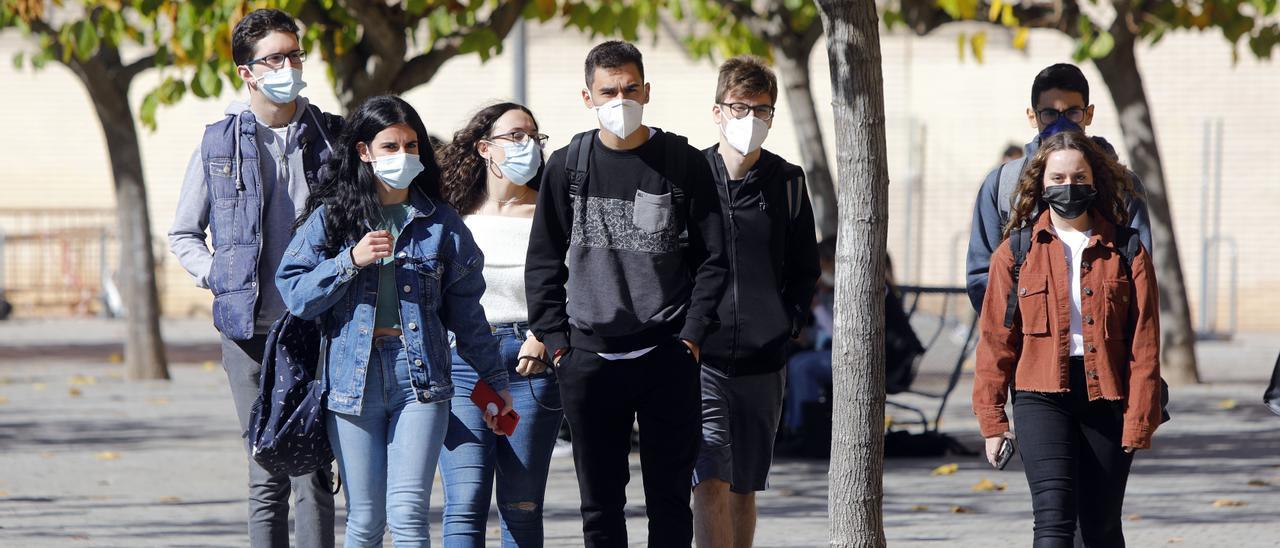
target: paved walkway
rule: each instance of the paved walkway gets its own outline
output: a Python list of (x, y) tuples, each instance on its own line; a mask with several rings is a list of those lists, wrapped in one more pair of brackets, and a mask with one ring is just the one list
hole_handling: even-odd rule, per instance
[[(125, 383), (111, 361), (122, 326), (104, 320), (0, 323), (0, 546), (245, 546), (245, 462), (214, 334), (205, 321), (173, 321), (165, 326), (174, 361), (172, 382)], [(1280, 346), (1280, 335), (1245, 335), (1230, 343), (1203, 343), (1199, 349), (1205, 385), (1173, 390), (1172, 421), (1157, 434), (1155, 450), (1140, 452), (1129, 487), (1125, 527), (1130, 546), (1248, 547), (1280, 546), (1280, 419), (1259, 405), (1260, 394)], [(975, 456), (892, 460), (886, 462), (884, 511), (889, 546), (952, 547), (1026, 546), (1030, 538), (1029, 494), (1017, 458), (1006, 472), (995, 472)], [(771, 489), (760, 497), (759, 547), (826, 545), (826, 462), (784, 459), (776, 464)], [(571, 457), (554, 459), (546, 507), (548, 546), (581, 546), (578, 498)], [(944, 419), (944, 431), (977, 448), (976, 423), (968, 413), (969, 376), (964, 377)], [(628, 521), (634, 545), (643, 545), (645, 526), (638, 466), (634, 461)], [(920, 383), (926, 387), (940, 383), (945, 363), (927, 362)], [(950, 462), (958, 465), (955, 474), (934, 476), (931, 471)], [(1006, 489), (993, 491), (974, 490), (985, 479)], [(433, 524), (439, 524), (440, 489), (436, 489)]]

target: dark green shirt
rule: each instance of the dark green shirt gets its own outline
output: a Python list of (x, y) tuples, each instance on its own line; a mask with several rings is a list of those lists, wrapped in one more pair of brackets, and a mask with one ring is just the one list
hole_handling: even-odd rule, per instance
[[(375, 328), (400, 328), (399, 294), (395, 277), (396, 264), (393, 252), (391, 256), (381, 259), (378, 264), (379, 274), (379, 282), (378, 299), (375, 317)], [(383, 205), (381, 209), (383, 220), (379, 228), (390, 231), (392, 238), (392, 247), (394, 251), (401, 229), (407, 221), (409, 210), (408, 201), (397, 204)]]

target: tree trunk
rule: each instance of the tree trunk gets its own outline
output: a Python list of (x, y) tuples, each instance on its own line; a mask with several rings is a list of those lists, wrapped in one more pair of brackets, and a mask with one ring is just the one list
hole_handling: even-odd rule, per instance
[(127, 93), (131, 78), (120, 76), (119, 54), (104, 47), (100, 52), (86, 62), (72, 61), (70, 66), (88, 90), (106, 138), (115, 188), (120, 259), (117, 279), (126, 307), (126, 323), (127, 335), (125, 350), (126, 377), (130, 379), (168, 379), (167, 361), (159, 324), (160, 309), (156, 286), (155, 265), (151, 237), (151, 227), (137, 132)]
[(888, 182), (882, 72), (876, 6), (872, 0), (818, 0), (827, 39), (835, 119), (838, 175), (843, 187), (839, 194), (839, 221), (833, 361), (834, 413), (829, 480), (830, 545), (837, 547), (884, 547), (883, 523), (884, 365), (884, 303), (888, 202)]
[(815, 221), (821, 238), (825, 239), (836, 234), (838, 222), (836, 193), (827, 159), (824, 142), (812, 93), (809, 63), (813, 44), (796, 44), (789, 47), (778, 47), (780, 54), (776, 60), (780, 70), (789, 106), (792, 110), (790, 114), (795, 130), (809, 193), (813, 206)]
[(1135, 37), (1122, 20), (1110, 29), (1116, 42), (1109, 56), (1093, 60), (1107, 85), (1120, 117), (1120, 123), (1132, 170), (1140, 177), (1145, 187), (1154, 251), (1153, 256), (1160, 293), (1161, 353), (1161, 375), (1173, 385), (1199, 383), (1194, 346), (1195, 342), (1178, 248), (1173, 229), (1166, 182), (1144, 86), (1137, 64), (1134, 47)]

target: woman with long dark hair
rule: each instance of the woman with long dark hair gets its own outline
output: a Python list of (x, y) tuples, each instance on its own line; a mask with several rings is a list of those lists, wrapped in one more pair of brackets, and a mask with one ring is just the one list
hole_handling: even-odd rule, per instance
[[(995, 252), (980, 320), (981, 329), (973, 393), (973, 408), (985, 438), (987, 459), (998, 467), (1014, 441), (1005, 412), (1006, 396), (1013, 389), (1013, 411), (1019, 447), (1032, 496), (1035, 548), (1071, 547), (1078, 526), (1084, 546), (1124, 547), (1121, 518), (1124, 494), (1134, 451), (1150, 447), (1152, 434), (1161, 422), (1159, 355), (1158, 291), (1153, 264), (1127, 223), (1125, 199), (1134, 192), (1124, 169), (1092, 140), (1077, 132), (1061, 132), (1045, 139), (1020, 180), (1003, 242)], [(1015, 244), (1026, 257), (1016, 269)]]
[(562, 416), (558, 384), (547, 364), (543, 345), (529, 332), (524, 279), (525, 258), (534, 211), (546, 137), (540, 133), (530, 110), (515, 103), (498, 103), (480, 110), (441, 152), (443, 195), (463, 216), (486, 258), (484, 304), (495, 342), (500, 346), (502, 361), (513, 381), (513, 404), (521, 419), (515, 432), (503, 438), (489, 431), (477, 409), (463, 404), (469, 397), (476, 378), (459, 354), (454, 353), (455, 404), (440, 460), (444, 497), (443, 535), (445, 547), (484, 547), (486, 527), (495, 482), (503, 546), (537, 547), (543, 545), (543, 501), (551, 457)]
[(396, 96), (368, 98), (351, 116), (307, 208), (278, 272), (277, 285), (291, 313), (305, 319), (320, 318), (328, 343), (322, 381), (326, 387), (327, 429), (345, 487), (348, 514), (345, 547), (380, 546), (388, 524), (397, 547), (430, 545), (428, 515), (432, 483), (449, 416), (452, 386), (449, 332), (455, 333), (457, 352), (506, 401), (502, 409), (484, 413), (483, 421), (496, 429), (496, 417), (511, 410), (506, 368), (498, 362), (498, 349), (481, 306), (483, 256), (457, 214), (439, 198), (439, 171), (421, 119), (410, 105)]

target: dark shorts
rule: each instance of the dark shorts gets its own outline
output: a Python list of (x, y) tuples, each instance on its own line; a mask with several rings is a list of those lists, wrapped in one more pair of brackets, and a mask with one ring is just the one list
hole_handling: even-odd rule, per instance
[(734, 377), (729, 377), (714, 368), (703, 366), (701, 374), (702, 416), (702, 442), (694, 473), (693, 484), (709, 479), (718, 479), (729, 483), (732, 492), (743, 494), (765, 490), (772, 459), (775, 438), (781, 415), (785, 381), (785, 369), (772, 373)]

